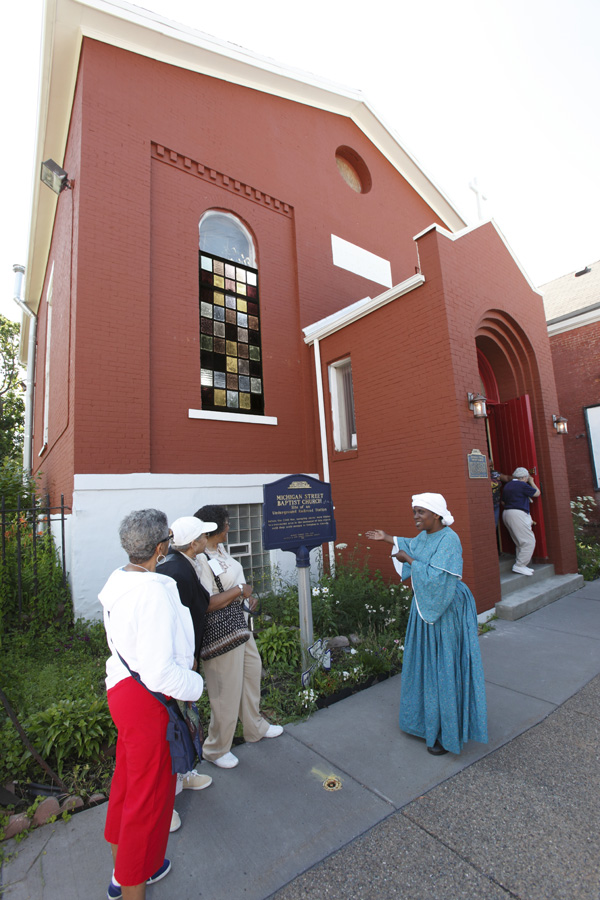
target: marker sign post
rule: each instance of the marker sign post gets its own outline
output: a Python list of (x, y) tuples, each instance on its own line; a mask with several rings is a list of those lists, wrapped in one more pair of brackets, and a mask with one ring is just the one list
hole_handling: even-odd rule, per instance
[(313, 643), (312, 607), (310, 585), (310, 550), (335, 540), (336, 532), (330, 485), (312, 477), (300, 474), (295, 474), (264, 485), (263, 522), (263, 545), (265, 549), (279, 549), (295, 553), (298, 578), (300, 628), (303, 668), (307, 668), (309, 661), (308, 649)]

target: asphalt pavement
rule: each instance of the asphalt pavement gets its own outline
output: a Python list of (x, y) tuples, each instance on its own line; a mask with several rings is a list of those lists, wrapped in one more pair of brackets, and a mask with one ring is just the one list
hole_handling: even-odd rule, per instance
[[(487, 689), (489, 744), (468, 743), (460, 755), (430, 756), (422, 741), (402, 733), (397, 726), (401, 676), (397, 676), (312, 715), (306, 722), (287, 726), (281, 737), (235, 748), (241, 762), (235, 770), (222, 770), (204, 762), (200, 770), (213, 776), (212, 786), (200, 792), (184, 791), (175, 801), (184, 826), (170, 837), (168, 855), (174, 865), (169, 876), (146, 890), (148, 900), (322, 900), (509, 900), (600, 900), (600, 585), (600, 580), (518, 621), (495, 621), (493, 630), (480, 637)], [(110, 850), (102, 837), (106, 806), (36, 830), (17, 846), (1, 871), (2, 900), (103, 900), (112, 868)]]

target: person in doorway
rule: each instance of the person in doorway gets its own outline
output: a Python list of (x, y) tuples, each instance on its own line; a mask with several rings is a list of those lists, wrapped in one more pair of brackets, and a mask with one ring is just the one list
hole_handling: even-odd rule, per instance
[(367, 539), (387, 541), (393, 545), (392, 555), (402, 580), (412, 577), (413, 596), (406, 634), (401, 683), (400, 728), (404, 731), (425, 739), (428, 752), (434, 755), (459, 754), (464, 743), (469, 740), (487, 743), (487, 714), (484, 679), (478, 638), (476, 606), (472, 593), (462, 580), (462, 548), (457, 534), (449, 527), (454, 520), (441, 493), (425, 493), (412, 496), (414, 521), (419, 533), (413, 538), (394, 537), (381, 530), (366, 531)]
[[(282, 726), (270, 724), (262, 717), (259, 710), (262, 664), (254, 637), (250, 635), (247, 641), (211, 659), (203, 658), (203, 668), (211, 709), (209, 732), (203, 746), (203, 757), (220, 768), (230, 769), (238, 765), (239, 759), (230, 752), (238, 719), (242, 721), (244, 738), (249, 742), (256, 742), (264, 738), (276, 738), (284, 732)], [(210, 520), (217, 522), (215, 530), (207, 535), (207, 546), (198, 559), (201, 583), (210, 595), (209, 614), (232, 603), (245, 602), (252, 611), (258, 602), (252, 595), (252, 586), (246, 583), (242, 565), (228, 553), (224, 546), (229, 530), (229, 516), (225, 506), (207, 505), (198, 510), (194, 515), (203, 521)]]
[(499, 522), (503, 485), (511, 481), (510, 477), (494, 469), (493, 462), (490, 458), (488, 463), (491, 485), (495, 524), (497, 529)]
[(512, 474), (512, 480), (505, 485), (502, 496), (502, 501), (504, 506), (503, 521), (515, 545), (516, 557), (512, 571), (518, 574), (530, 576), (535, 572), (529, 566), (535, 547), (535, 538), (532, 527), (532, 519), (530, 513), (530, 504), (533, 499), (540, 496), (541, 491), (536, 485), (531, 475), (525, 467), (517, 467)]

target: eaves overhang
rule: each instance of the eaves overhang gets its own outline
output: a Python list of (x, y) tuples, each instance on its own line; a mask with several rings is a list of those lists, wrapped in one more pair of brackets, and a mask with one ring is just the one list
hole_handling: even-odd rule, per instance
[(406, 294), (425, 283), (425, 279), (422, 274), (418, 273), (374, 298), (366, 297), (302, 329), (304, 334), (304, 340), (306, 344), (311, 345), (317, 340), (321, 340), (366, 316), (374, 311)]

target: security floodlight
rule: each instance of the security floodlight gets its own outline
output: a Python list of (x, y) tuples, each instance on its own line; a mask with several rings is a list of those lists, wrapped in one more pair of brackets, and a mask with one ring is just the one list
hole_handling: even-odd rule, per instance
[(63, 169), (51, 159), (49, 159), (41, 164), (41, 181), (45, 184), (58, 195), (66, 188), (71, 188), (71, 184), (68, 180), (67, 172)]

